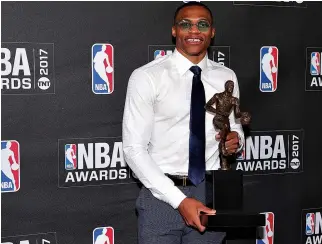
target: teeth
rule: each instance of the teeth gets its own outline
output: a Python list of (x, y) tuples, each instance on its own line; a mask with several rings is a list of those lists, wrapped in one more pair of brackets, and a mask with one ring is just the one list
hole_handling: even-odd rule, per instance
[(188, 38), (190, 39), (186, 39), (190, 42), (200, 42), (202, 40), (198, 39)]

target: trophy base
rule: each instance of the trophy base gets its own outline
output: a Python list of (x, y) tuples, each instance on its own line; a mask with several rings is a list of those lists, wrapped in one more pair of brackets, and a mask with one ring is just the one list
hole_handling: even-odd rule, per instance
[(251, 228), (255, 227), (265, 226), (266, 219), (265, 214), (259, 214), (237, 213), (221, 213), (219, 212), (214, 215), (201, 214), (200, 219), (201, 219), (201, 223), (209, 229), (220, 227), (231, 228), (235, 228), (239, 227), (246, 228)]
[(242, 212), (243, 208), (243, 175), (241, 171), (229, 170), (213, 170), (210, 174), (206, 175), (206, 206), (215, 209), (218, 213), (229, 212)]
[(243, 202), (243, 175), (242, 171), (230, 170), (215, 170), (208, 173), (206, 177), (206, 206), (216, 210), (216, 214), (214, 215), (201, 214), (200, 218), (202, 223), (210, 230), (214, 229), (229, 229), (233, 230), (234, 228), (247, 229), (255, 229), (258, 227), (265, 226), (266, 220), (265, 214), (255, 213), (244, 211)]

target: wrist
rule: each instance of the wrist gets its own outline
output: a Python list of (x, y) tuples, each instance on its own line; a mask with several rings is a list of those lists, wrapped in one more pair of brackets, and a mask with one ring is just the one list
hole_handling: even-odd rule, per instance
[(184, 202), (187, 198), (186, 195), (181, 201), (178, 206), (177, 208), (179, 211), (182, 206), (183, 206)]
[(237, 131), (238, 143), (238, 145), (237, 152), (241, 151), (244, 145), (243, 146), (243, 141), (241, 137)]
[(178, 187), (174, 186), (167, 192), (166, 196), (169, 200), (168, 203), (175, 209), (177, 209), (179, 206), (187, 196), (178, 188)]

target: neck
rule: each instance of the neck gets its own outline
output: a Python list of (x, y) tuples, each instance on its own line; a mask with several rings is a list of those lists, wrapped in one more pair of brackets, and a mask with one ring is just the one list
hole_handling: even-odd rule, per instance
[(207, 51), (202, 52), (197, 55), (190, 55), (186, 53), (182, 50), (178, 48), (177, 49), (179, 53), (180, 53), (190, 61), (195, 64), (198, 64), (205, 56), (207, 52)]

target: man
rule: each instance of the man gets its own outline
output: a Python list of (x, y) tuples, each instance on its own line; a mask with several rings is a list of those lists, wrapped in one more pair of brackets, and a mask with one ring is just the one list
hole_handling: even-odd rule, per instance
[[(173, 54), (161, 57), (135, 70), (129, 80), (126, 97), (123, 121), (123, 148), (126, 161), (143, 185), (136, 202), (136, 206), (138, 213), (138, 234), (139, 244), (177, 244), (222, 243), (226, 233), (220, 232), (207, 232), (200, 222), (200, 213), (215, 214), (215, 210), (207, 208), (205, 204), (205, 171), (218, 169), (219, 165), (218, 149), (219, 137), (212, 124), (213, 115), (205, 112), (205, 102), (211, 98), (213, 94), (224, 90), (225, 80), (233, 80), (235, 84), (234, 96), (239, 97), (238, 83), (234, 72), (208, 59), (207, 50), (215, 33), (211, 11), (203, 4), (196, 2), (190, 2), (178, 8), (175, 14), (172, 34), (176, 40), (176, 48)], [(243, 140), (243, 132), (240, 124), (236, 124), (233, 113), (230, 115), (232, 132), (227, 137), (225, 147), (229, 153), (234, 153), (242, 148)]]

